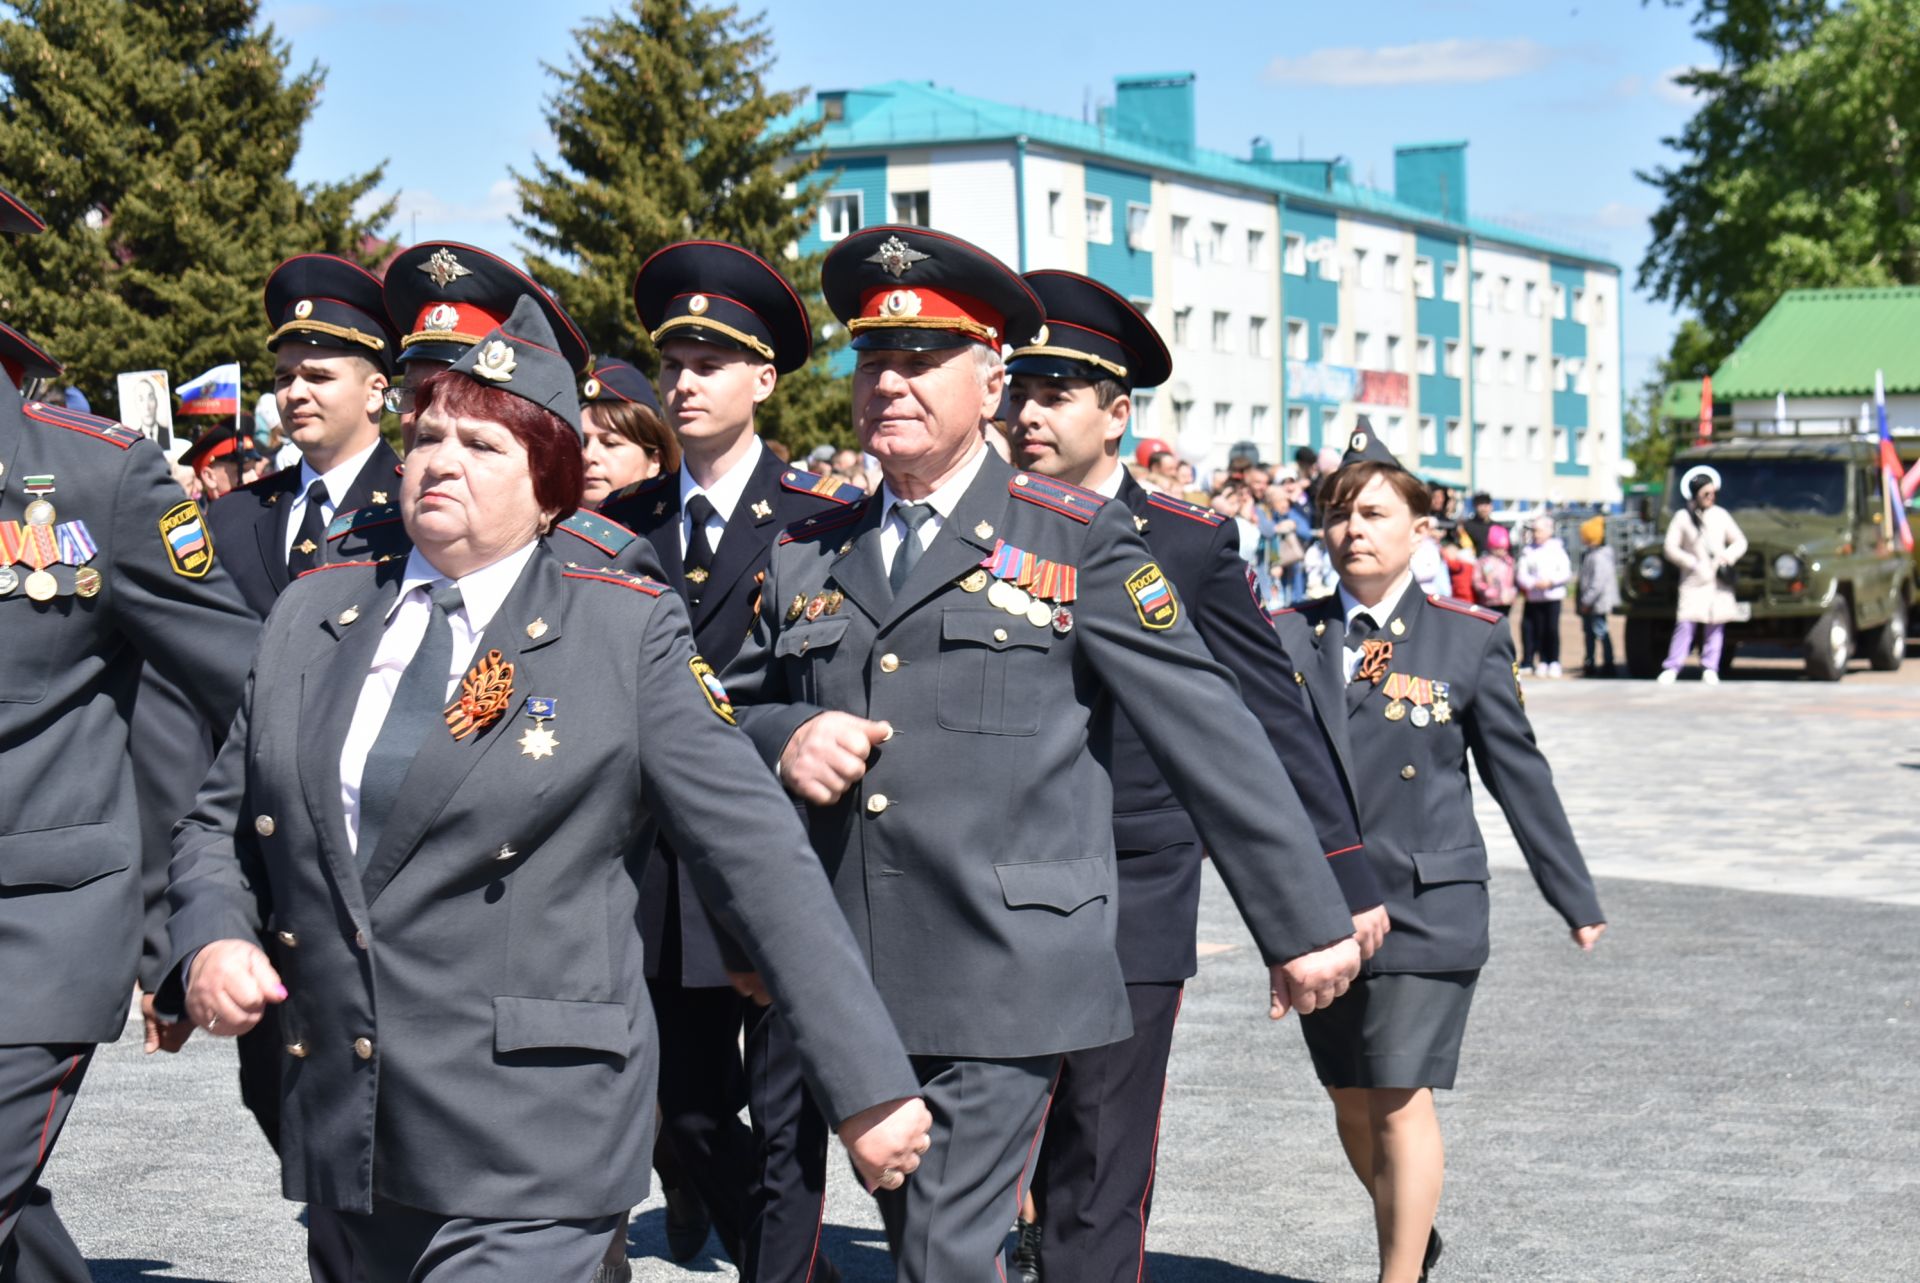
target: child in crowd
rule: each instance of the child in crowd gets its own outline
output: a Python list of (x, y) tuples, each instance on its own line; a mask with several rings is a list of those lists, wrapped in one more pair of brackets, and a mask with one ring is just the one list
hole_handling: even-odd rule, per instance
[[(1605, 540), (1605, 516), (1594, 515), (1579, 527), (1584, 550), (1579, 570), (1577, 609), (1582, 621), (1584, 645), (1584, 675), (1614, 677), (1617, 673), (1612, 639), (1607, 618), (1620, 601), (1614, 552)], [(1596, 668), (1596, 650), (1604, 656), (1604, 664)]]

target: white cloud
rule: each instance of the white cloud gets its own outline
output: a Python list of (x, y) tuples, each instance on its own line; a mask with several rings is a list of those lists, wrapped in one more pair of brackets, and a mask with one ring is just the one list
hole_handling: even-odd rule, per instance
[(1642, 227), (1651, 215), (1649, 209), (1620, 201), (1609, 201), (1591, 216), (1591, 220), (1596, 227), (1609, 230), (1622, 230)]
[(1652, 85), (1653, 96), (1670, 105), (1689, 108), (1695, 105), (1700, 95), (1696, 90), (1677, 83), (1678, 77), (1700, 69), (1689, 65), (1681, 65), (1666, 69)]
[(505, 222), (509, 215), (519, 212), (514, 182), (509, 177), (494, 181), (479, 200), (447, 199), (428, 189), (416, 188), (370, 193), (357, 204), (356, 213), (363, 216), (390, 198), (395, 200), (395, 222), (403, 225), (416, 216), (422, 224), (437, 226), (443, 224)]
[(1264, 78), (1274, 83), (1346, 87), (1481, 83), (1529, 74), (1550, 64), (1556, 52), (1528, 38), (1505, 39), (1455, 39), (1370, 48), (1356, 46), (1319, 49), (1298, 57), (1276, 57), (1265, 69)]

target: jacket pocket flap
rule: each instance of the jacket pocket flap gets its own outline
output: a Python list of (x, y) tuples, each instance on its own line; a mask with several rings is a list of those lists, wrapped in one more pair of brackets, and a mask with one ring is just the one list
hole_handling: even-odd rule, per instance
[(1112, 875), (1107, 861), (1096, 857), (1068, 860), (996, 865), (995, 869), (1001, 883), (1006, 904), (1012, 908), (1047, 907), (1069, 914), (1090, 901), (1110, 897), (1112, 890)]
[(1483, 847), (1475, 845), (1437, 851), (1413, 853), (1412, 858), (1420, 883), (1428, 885), (1455, 882), (1486, 882), (1490, 878), (1486, 853)]
[(132, 835), (109, 824), (86, 824), (10, 834), (0, 839), (0, 885), (10, 889), (40, 887), (71, 889), (128, 868), (137, 845), (129, 840)]
[(1037, 627), (1023, 617), (996, 611), (950, 609), (943, 614), (943, 638), (948, 641), (966, 642), (998, 650), (1022, 647), (1046, 650), (1050, 648), (1053, 637), (1052, 626)]
[(633, 1046), (624, 1004), (520, 997), (497, 997), (493, 1000), (496, 1020), (495, 1051), (509, 1052), (540, 1048), (577, 1048), (609, 1053), (624, 1058)]
[(784, 657), (804, 655), (813, 650), (832, 645), (841, 639), (850, 622), (845, 617), (836, 619), (830, 618), (782, 629), (775, 641), (774, 655)]

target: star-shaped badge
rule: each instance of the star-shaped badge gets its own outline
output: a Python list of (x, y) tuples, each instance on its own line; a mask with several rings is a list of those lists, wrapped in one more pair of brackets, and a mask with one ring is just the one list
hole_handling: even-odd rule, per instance
[(557, 739), (553, 733), (542, 724), (525, 729), (519, 741), (519, 746), (522, 754), (531, 758), (538, 759), (552, 756), (557, 745)]

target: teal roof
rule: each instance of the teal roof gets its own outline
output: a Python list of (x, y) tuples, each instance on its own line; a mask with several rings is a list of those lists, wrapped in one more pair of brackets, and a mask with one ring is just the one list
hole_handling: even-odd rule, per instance
[[(1023, 136), (1035, 143), (1094, 156), (1100, 159), (1268, 193), (1328, 208), (1372, 215), (1537, 252), (1619, 273), (1619, 265), (1590, 253), (1481, 219), (1441, 219), (1431, 211), (1395, 199), (1391, 194), (1337, 176), (1324, 188), (1281, 177), (1272, 166), (1203, 148), (1186, 148), (1126, 135), (1103, 123), (1086, 122), (973, 97), (926, 82), (898, 80), (844, 91), (823, 91), (816, 98), (842, 97), (845, 118), (825, 123), (817, 142), (828, 153), (866, 152), (1010, 140)], [(774, 130), (819, 117), (818, 101), (804, 105), (795, 116), (773, 123)]]

